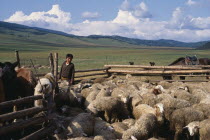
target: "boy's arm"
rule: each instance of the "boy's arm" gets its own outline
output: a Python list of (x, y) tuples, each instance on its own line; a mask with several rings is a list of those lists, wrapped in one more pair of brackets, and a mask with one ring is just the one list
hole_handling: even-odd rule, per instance
[(72, 70), (72, 74), (69, 82), (71, 85), (75, 83), (74, 82), (75, 70), (74, 66), (73, 64)]

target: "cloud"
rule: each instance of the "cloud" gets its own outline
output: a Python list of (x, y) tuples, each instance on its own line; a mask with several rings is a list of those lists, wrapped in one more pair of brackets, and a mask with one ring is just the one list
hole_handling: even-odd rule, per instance
[(196, 2), (192, 0), (189, 0), (185, 3), (189, 6), (196, 5), (197, 3)]
[(198, 17), (196, 18), (189, 15), (185, 15), (185, 11), (183, 10), (184, 9), (179, 7), (175, 9), (173, 13), (172, 17), (167, 26), (167, 27), (177, 29), (184, 29), (197, 30), (201, 30), (210, 29), (210, 17), (202, 18), (204, 17)]
[(119, 10), (118, 13), (117, 17), (113, 20), (113, 23), (124, 24), (130, 25), (135, 24), (137, 24), (139, 21), (140, 20), (136, 18), (132, 13), (133, 12)]
[(148, 8), (144, 2), (142, 2), (138, 5), (132, 8), (128, 8), (128, 0), (126, 0), (122, 3), (126, 3), (127, 3), (127, 9), (125, 4), (124, 4), (125, 8), (120, 8), (115, 18), (107, 21), (94, 21), (92, 18), (99, 14), (97, 12), (93, 13), (90, 12), (85, 14), (85, 21), (78, 23), (71, 23), (71, 13), (63, 11), (60, 9), (59, 5), (53, 5), (49, 11), (33, 12), (31, 14), (27, 15), (20, 11), (15, 12), (12, 16), (5, 20), (5, 21), (18, 23), (26, 25), (45, 28), (50, 29), (57, 30), (72, 34), (85, 36), (90, 35), (116, 35), (128, 37), (132, 38), (147, 39), (170, 39), (187, 42), (192, 42), (206, 40), (210, 40), (210, 17), (195, 17), (188, 15), (183, 7), (177, 7), (173, 12), (170, 19), (167, 21), (158, 21), (152, 20), (150, 12)]
[(82, 14), (82, 18), (89, 19), (95, 19), (100, 17), (100, 14), (97, 12), (90, 12), (86, 11), (88, 12), (83, 12)]
[(145, 3), (143, 2), (141, 2), (135, 9), (133, 12), (136, 17), (145, 18), (151, 18), (152, 16), (153, 15), (149, 12), (147, 7)]
[(31, 26), (41, 27), (43, 28), (54, 29), (58, 30), (65, 31), (65, 27), (69, 27), (69, 23), (71, 19), (71, 15), (69, 12), (65, 12), (60, 9), (59, 5), (53, 5), (51, 10), (50, 10), (46, 12), (42, 11), (43, 12), (33, 12), (29, 15), (25, 15), (22, 11), (18, 11), (13, 14), (12, 16), (5, 20), (5, 21), (10, 22), (18, 23)]
[(128, 11), (131, 10), (131, 6), (128, 0), (124, 0), (120, 7), (120, 10)]

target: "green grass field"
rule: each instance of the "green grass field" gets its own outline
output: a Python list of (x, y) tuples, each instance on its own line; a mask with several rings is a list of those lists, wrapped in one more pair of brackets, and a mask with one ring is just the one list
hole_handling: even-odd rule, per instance
[[(196, 54), (198, 58), (204, 57), (208, 57), (210, 52), (209, 50), (193, 50), (187, 49), (189, 50), (177, 49), (163, 49), (159, 48), (153, 49), (146, 49), (124, 48), (116, 48), (90, 47), (78, 48), (70, 47), (72, 48), (62, 47), (57, 48), (55, 47), (50, 47), (40, 51), (35, 51), (31, 50), (25, 51), (19, 51), (20, 59), (22, 65), (31, 65), (30, 58), (36, 66), (37, 64), (44, 65), (48, 65), (48, 59), (49, 53), (53, 53), (57, 52), (59, 57), (59, 66), (65, 59), (65, 55), (68, 53), (72, 53), (74, 56), (73, 62), (77, 70), (86, 69), (103, 68), (104, 65), (109, 64), (129, 64), (130, 61), (134, 62), (134, 64), (139, 65), (149, 65), (149, 62), (153, 61), (158, 65), (168, 65), (179, 57), (183, 57), (187, 54), (192, 55)], [(0, 48), (0, 62), (10, 61), (13, 62), (16, 60), (15, 55), (15, 51), (2, 51)]]

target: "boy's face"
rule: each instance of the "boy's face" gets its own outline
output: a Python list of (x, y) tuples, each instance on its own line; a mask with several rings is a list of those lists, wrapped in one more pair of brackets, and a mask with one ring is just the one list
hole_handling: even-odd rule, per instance
[(69, 63), (73, 60), (72, 59), (71, 57), (67, 57), (66, 60), (67, 63)]

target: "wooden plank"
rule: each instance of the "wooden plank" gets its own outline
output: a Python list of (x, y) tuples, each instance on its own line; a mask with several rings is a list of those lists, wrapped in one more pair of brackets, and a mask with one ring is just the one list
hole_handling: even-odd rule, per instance
[(170, 82), (209, 82), (210, 80), (150, 80), (148, 81), (152, 83), (153, 82), (159, 82), (163, 81)]
[(169, 66), (153, 66), (137, 65), (104, 65), (105, 68), (109, 67), (114, 68), (142, 68), (157, 69), (184, 69), (188, 70), (193, 69), (191, 70), (196, 69), (202, 69), (202, 67), (210, 67), (210, 65), (194, 65), (188, 66), (190, 65), (185, 65)]
[(8, 133), (22, 129), (36, 124), (39, 124), (47, 120), (47, 117), (41, 116), (43, 117), (39, 117), (31, 118), (27, 120), (21, 121), (7, 125), (7, 126), (0, 127), (0, 135), (6, 134)]
[(18, 99), (4, 102), (0, 103), (0, 110), (2, 108), (11, 107), (15, 105), (18, 105), (24, 103), (29, 103), (34, 101), (35, 100), (41, 99), (44, 97), (41, 95), (37, 95), (35, 96), (30, 96)]
[(9, 121), (15, 119), (22, 118), (26, 116), (35, 114), (40, 112), (43, 111), (47, 110), (47, 108), (39, 107), (33, 107), (31, 108), (30, 108), (23, 110), (18, 111), (5, 114), (1, 115), (0, 116), (0, 123), (2, 122)]
[(180, 74), (195, 73), (210, 73), (210, 70), (164, 70), (166, 71), (162, 70), (164, 71), (158, 70), (141, 70), (143, 71), (137, 70), (114, 70), (111, 69), (107, 72), (118, 73), (133, 74)]
[(210, 75), (171, 75), (174, 76), (180, 76), (193, 77), (205, 77), (210, 76)]
[(56, 126), (55, 125), (51, 125), (53, 126), (46, 127), (39, 130), (19, 140), (38, 140), (46, 138), (46, 136), (48, 136), (52, 134), (56, 129)]
[(75, 73), (86, 72), (99, 71), (104, 71), (108, 69), (109, 68), (103, 68), (101, 69), (95, 69), (83, 70), (79, 70), (75, 71)]
[(75, 78), (86, 77), (98, 75), (106, 75), (108, 73), (95, 73), (93, 74), (89, 74), (83, 75), (75, 76)]

